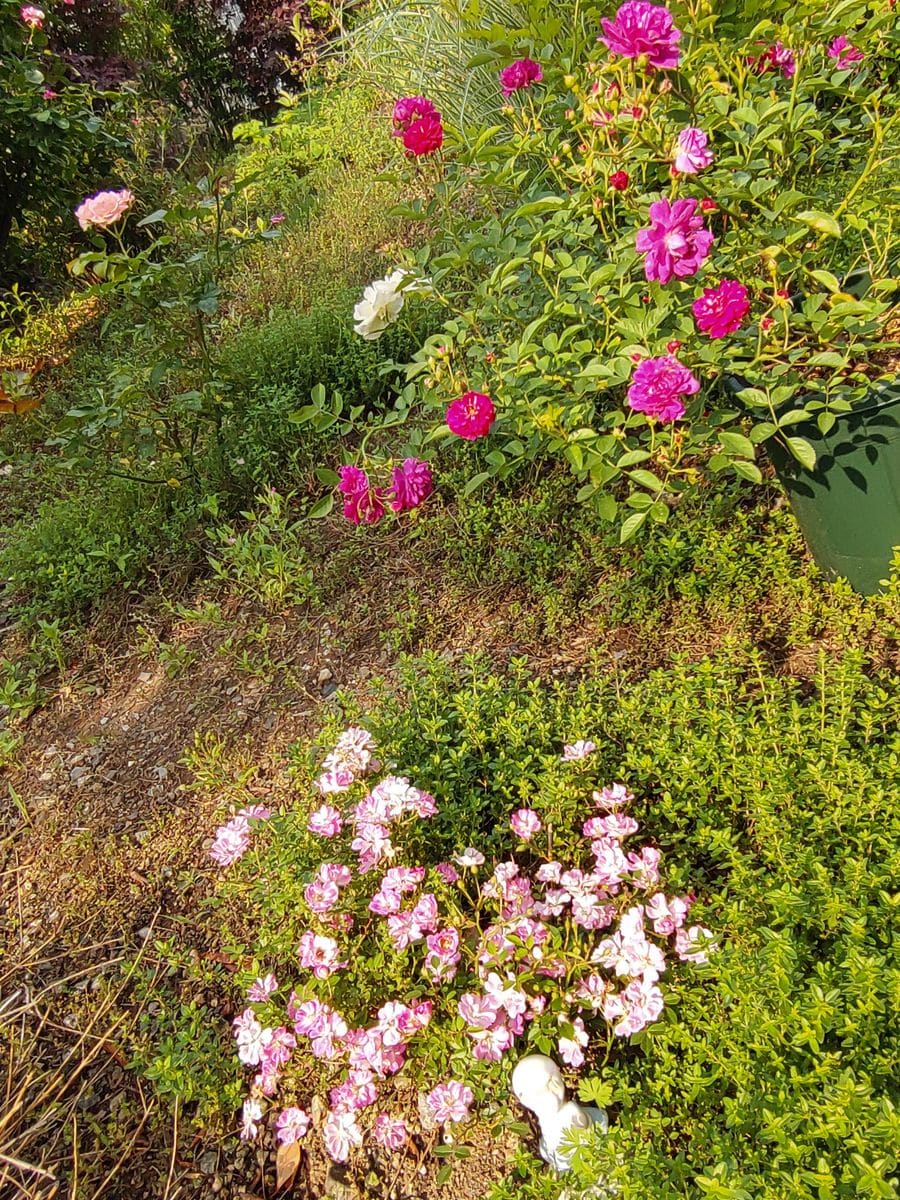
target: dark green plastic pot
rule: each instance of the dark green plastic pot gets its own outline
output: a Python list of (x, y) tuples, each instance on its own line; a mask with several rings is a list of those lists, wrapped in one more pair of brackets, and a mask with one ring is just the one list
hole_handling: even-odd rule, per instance
[(866, 400), (838, 418), (827, 434), (822, 434), (814, 422), (806, 422), (790, 428), (790, 433), (803, 437), (815, 448), (817, 459), (814, 471), (806, 470), (775, 437), (765, 445), (816, 562), (829, 578), (845, 577), (856, 591), (868, 596), (877, 592), (889, 573), (894, 548), (900, 545), (900, 379), (892, 383), (873, 386)]

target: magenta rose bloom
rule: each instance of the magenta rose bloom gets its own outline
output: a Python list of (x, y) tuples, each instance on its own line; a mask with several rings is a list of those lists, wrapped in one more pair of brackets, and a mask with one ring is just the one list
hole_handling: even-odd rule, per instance
[(390, 508), (395, 512), (411, 511), (420, 505), (434, 490), (433, 478), (431, 470), (428, 464), (413, 457), (405, 459), (401, 465), (394, 468), (392, 474), (393, 487)]
[(828, 56), (835, 60), (835, 65), (838, 70), (844, 70), (849, 68), (854, 64), (862, 61), (864, 57), (863, 52), (852, 45), (844, 35), (839, 35), (833, 41), (828, 50)]
[(500, 71), (499, 77), (504, 97), (508, 97), (514, 92), (528, 87), (535, 83), (541, 82), (543, 77), (540, 65), (529, 57), (516, 61)]
[(417, 119), (430, 115), (435, 114), (437, 110), (432, 102), (423, 96), (409, 96), (397, 100), (394, 106), (392, 117), (395, 128), (394, 136), (400, 136)]
[(700, 386), (696, 377), (673, 355), (644, 360), (636, 367), (627, 393), (629, 407), (665, 423), (680, 419), (686, 410), (681, 396), (696, 394)]
[(598, 37), (598, 41), (604, 43), (611, 52), (626, 58), (635, 59), (645, 56), (649, 65), (661, 69), (676, 69), (679, 64), (679, 53), (678, 44), (682, 32), (674, 26), (672, 15), (665, 6), (653, 4), (645, 0), (627, 0), (618, 10), (614, 19), (603, 18), (601, 22), (605, 36)]
[(408, 154), (415, 157), (425, 156), (440, 148), (443, 142), (444, 133), (440, 115), (436, 110), (412, 122), (402, 133), (403, 144)]
[(751, 59), (751, 64), (755, 66), (760, 74), (770, 71), (780, 70), (785, 79), (789, 79), (793, 77), (796, 71), (796, 60), (793, 52), (778, 41), (764, 51), (755, 62)]
[(674, 276), (682, 278), (694, 275), (708, 255), (715, 236), (703, 226), (703, 217), (697, 213), (697, 201), (693, 197), (672, 202), (663, 198), (650, 205), (651, 226), (637, 232), (636, 249), (645, 255), (644, 270), (648, 281), (656, 280), (665, 285)]
[(340, 481), (337, 489), (344, 495), (343, 515), (354, 524), (375, 524), (385, 513), (383, 489), (371, 488), (366, 472), (352, 465), (345, 465), (340, 468)]
[(708, 136), (704, 131), (695, 127), (686, 127), (678, 135), (674, 160), (674, 171), (684, 174), (695, 174), (709, 166), (713, 161), (715, 155), (707, 148)]
[(736, 331), (751, 308), (747, 288), (736, 280), (724, 279), (715, 287), (704, 289), (702, 295), (693, 302), (692, 309), (697, 327), (713, 339), (723, 337)]
[(470, 390), (449, 405), (446, 415), (447, 425), (454, 434), (467, 440), (476, 440), (488, 434), (496, 418), (496, 411), (490, 396)]

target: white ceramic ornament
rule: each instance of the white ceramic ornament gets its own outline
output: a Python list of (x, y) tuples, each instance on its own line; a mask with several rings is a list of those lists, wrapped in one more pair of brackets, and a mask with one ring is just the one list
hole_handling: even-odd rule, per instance
[(595, 1123), (605, 1133), (609, 1130), (606, 1112), (594, 1106), (583, 1106), (574, 1101), (566, 1101), (564, 1080), (560, 1069), (552, 1059), (543, 1055), (529, 1055), (519, 1061), (513, 1071), (511, 1083), (513, 1093), (518, 1101), (537, 1117), (541, 1132), (539, 1147), (540, 1156), (558, 1171), (563, 1172), (570, 1168), (570, 1155), (563, 1152), (561, 1146), (571, 1131), (588, 1128)]

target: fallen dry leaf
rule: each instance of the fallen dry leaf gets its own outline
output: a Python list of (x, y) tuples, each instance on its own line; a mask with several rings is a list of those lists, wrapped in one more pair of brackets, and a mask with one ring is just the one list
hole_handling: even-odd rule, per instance
[(276, 1162), (276, 1189), (288, 1188), (292, 1185), (300, 1164), (302, 1153), (299, 1143), (295, 1141), (280, 1145), (277, 1153)]

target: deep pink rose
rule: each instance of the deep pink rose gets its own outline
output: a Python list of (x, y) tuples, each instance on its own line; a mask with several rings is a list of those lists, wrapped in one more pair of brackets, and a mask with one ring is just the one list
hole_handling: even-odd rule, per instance
[(613, 53), (631, 59), (637, 59), (646, 56), (648, 65), (661, 69), (676, 69), (679, 64), (678, 44), (682, 32), (674, 26), (672, 15), (665, 6), (650, 3), (646, 0), (627, 0), (618, 10), (614, 19), (603, 18), (601, 22), (605, 36), (597, 38)]
[(504, 97), (508, 97), (514, 92), (528, 87), (532, 84), (541, 82), (543, 77), (541, 66), (529, 57), (516, 61), (500, 71), (499, 77)]
[(669, 355), (661, 357), (648, 359), (636, 366), (628, 392), (628, 403), (631, 408), (665, 423), (680, 419), (686, 410), (681, 396), (695, 394), (700, 388), (699, 380), (676, 357)]
[(412, 122), (403, 132), (402, 136), (403, 144), (408, 154), (415, 157), (421, 157), (429, 154), (440, 148), (443, 142), (444, 133), (440, 115), (435, 111)]
[(756, 60), (750, 60), (752, 64), (760, 74), (770, 71), (780, 70), (783, 76), (788, 79), (792, 78), (796, 71), (796, 60), (793, 52), (779, 41), (767, 48)]
[(345, 465), (340, 468), (340, 482), (337, 489), (346, 497), (343, 506), (343, 515), (354, 524), (374, 524), (384, 515), (384, 489), (371, 488), (366, 472), (352, 465)]
[(713, 161), (714, 155), (707, 147), (708, 139), (707, 134), (701, 129), (694, 127), (687, 127), (678, 134), (674, 164), (675, 171), (684, 174), (694, 174), (708, 167)]
[(692, 309), (697, 327), (711, 338), (720, 338), (735, 332), (740, 326), (750, 309), (750, 303), (747, 289), (739, 281), (726, 279), (714, 287), (704, 289), (703, 294), (693, 302)]
[(623, 191), (628, 188), (630, 180), (629, 174), (623, 170), (618, 170), (610, 175), (608, 181), (610, 187), (617, 191)]
[(489, 396), (475, 391), (468, 391), (449, 405), (446, 415), (447, 425), (454, 434), (467, 440), (476, 440), (488, 434), (496, 418), (496, 411), (493, 403)]
[(392, 474), (393, 485), (390, 506), (391, 510), (398, 513), (415, 509), (434, 491), (432, 472), (428, 464), (420, 460), (411, 457), (405, 459), (401, 465), (394, 468)]
[(862, 61), (864, 57), (862, 51), (852, 45), (844, 35), (839, 35), (833, 41), (828, 50), (828, 56), (835, 60), (835, 65), (838, 70), (846, 70), (854, 64)]
[(637, 232), (636, 249), (645, 254), (645, 275), (648, 280), (656, 280), (665, 285), (674, 276), (681, 278), (694, 275), (708, 255), (714, 238), (712, 233), (704, 227), (702, 216), (697, 213), (697, 200), (692, 197), (671, 202), (663, 198), (650, 205), (651, 226)]
[(430, 115), (436, 114), (437, 110), (432, 102), (423, 96), (409, 96), (397, 100), (393, 110), (393, 121), (395, 128), (394, 136), (401, 136), (414, 120)]
[(75, 215), (81, 228), (86, 230), (93, 226), (106, 227), (114, 223), (122, 217), (134, 203), (134, 197), (130, 190), (122, 189), (118, 191), (102, 191), (84, 200), (75, 210)]

